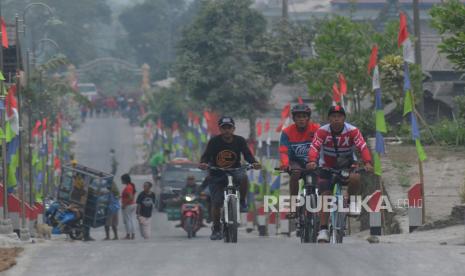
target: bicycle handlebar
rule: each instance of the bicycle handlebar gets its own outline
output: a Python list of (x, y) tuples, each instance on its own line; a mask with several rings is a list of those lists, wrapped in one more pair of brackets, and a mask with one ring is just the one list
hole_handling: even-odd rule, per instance
[(249, 170), (253, 169), (253, 165), (251, 164), (246, 164), (248, 165), (243, 165), (237, 168), (223, 168), (212, 166), (208, 166), (208, 169), (212, 170), (216, 170), (226, 172), (231, 172), (243, 170)]

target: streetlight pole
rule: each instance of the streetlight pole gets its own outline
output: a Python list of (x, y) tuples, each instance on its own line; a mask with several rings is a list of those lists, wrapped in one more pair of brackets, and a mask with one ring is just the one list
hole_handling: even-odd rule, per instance
[[(34, 189), (33, 184), (34, 180), (33, 178), (32, 155), (33, 142), (30, 132), (28, 136), (28, 155), (29, 185), (29, 201), (31, 205), (34, 198), (33, 193)], [(22, 13), (23, 31), (23, 35), (26, 36), (26, 27), (27, 29), (26, 16), (27, 12), (31, 7), (37, 6), (45, 8), (49, 13), (52, 17), (54, 14), (53, 9), (45, 3), (39, 2), (34, 2), (25, 6)], [(30, 74), (31, 70), (35, 67), (35, 55), (34, 38), (32, 35), (32, 54), (28, 49), (26, 53), (26, 58), (27, 68), (26, 73), (27, 85), (29, 88), (30, 78)], [(32, 130), (32, 107), (29, 102), (27, 112), (28, 112), (29, 130), (30, 131)], [(48, 42), (52, 44), (57, 48), (59, 48), (58, 44), (54, 41), (45, 37), (38, 42)], [(30, 60), (34, 60), (34, 65), (31, 65)], [(43, 185), (41, 186), (45, 186), (45, 179)]]
[[(18, 140), (19, 145), (18, 148), (19, 154), (18, 179), (21, 186), (20, 188), (21, 212), (21, 221), (20, 238), (23, 240), (29, 240), (29, 233), (28, 228), (26, 224), (25, 201), (25, 192), (26, 192), (24, 180), (23, 166), (24, 162), (23, 149), (23, 143), (24, 129), (22, 123), (22, 88), (19, 74), (18, 73), (16, 78), (17, 94), (18, 101), (17, 102), (18, 120), (19, 126)], [(16, 63), (18, 72), (20, 68), (20, 62), (19, 35), (19, 16), (20, 15), (16, 14), (15, 19), (15, 24), (16, 28), (15, 32), (16, 42)]]

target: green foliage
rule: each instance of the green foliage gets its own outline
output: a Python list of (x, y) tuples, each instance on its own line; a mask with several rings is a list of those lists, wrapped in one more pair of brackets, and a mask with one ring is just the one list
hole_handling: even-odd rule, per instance
[(212, 1), (203, 1), (199, 14), (190, 26), (183, 32), (183, 36), (178, 46), (177, 73), (177, 79), (184, 88), (189, 91), (189, 95), (201, 105), (222, 113), (227, 113), (234, 116), (245, 117), (253, 116), (267, 109), (269, 94), (271, 83), (268, 76), (263, 71), (263, 67), (258, 66), (253, 60), (257, 51), (259, 43), (266, 31), (266, 21), (261, 14), (250, 8), (251, 0), (230, 0)]
[(454, 98), (454, 101), (457, 108), (457, 115), (456, 113), (457, 118), (461, 119), (461, 120), (465, 121), (465, 96), (458, 96)]
[(27, 109), (31, 109), (32, 121), (39, 120), (45, 117), (52, 119), (56, 118), (57, 114), (60, 112), (69, 113), (68, 118), (72, 118), (73, 107), (73, 103), (88, 104), (89, 102), (86, 98), (79, 94), (74, 92), (67, 81), (54, 73), (62, 69), (70, 63), (67, 58), (61, 55), (59, 55), (42, 64), (35, 68), (31, 73), (28, 86), (22, 92)]
[(261, 67), (263, 72), (268, 75), (273, 84), (280, 82), (285, 83), (291, 81), (295, 77), (293, 70), (288, 66), (304, 54), (311, 55), (311, 42), (315, 33), (311, 26), (303, 26), (286, 20), (282, 20), (274, 24), (272, 29), (263, 36), (261, 41), (257, 43), (256, 51), (253, 55), (254, 61)]
[(143, 121), (151, 120), (155, 122), (160, 118), (161, 118), (165, 125), (170, 127), (175, 122), (182, 126), (187, 125), (187, 111), (192, 109), (188, 106), (188, 102), (186, 99), (186, 93), (182, 89), (179, 84), (176, 83), (168, 88), (163, 88), (152, 91), (146, 94), (145, 103), (148, 108), (148, 112)]
[(186, 0), (146, 0), (127, 9), (119, 16), (119, 20), (127, 32), (127, 37), (122, 40), (126, 40), (127, 44), (124, 50), (126, 56), (129, 54), (134, 56), (138, 64), (148, 63), (153, 69), (152, 76), (156, 79), (162, 79), (166, 77), (166, 73), (170, 70), (175, 60), (175, 46), (180, 37), (182, 28), (189, 24), (198, 7), (198, 1), (188, 5)]
[(364, 110), (359, 113), (353, 113), (348, 115), (347, 121), (356, 126), (360, 129), (361, 133), (366, 137), (367, 136), (374, 136), (376, 130), (375, 117), (372, 110)]
[(310, 94), (319, 99), (316, 106), (320, 114), (325, 111), (332, 101), (332, 84), (338, 80), (338, 73), (343, 73), (346, 77), (348, 85), (348, 96), (350, 100), (355, 100), (358, 105), (360, 97), (371, 91), (371, 83), (370, 78), (367, 74), (367, 64), (372, 42), (367, 33), (371, 33), (371, 27), (364, 23), (356, 23), (345, 17), (336, 16), (336, 17), (315, 23), (316, 34), (314, 41), (314, 50), (318, 56), (308, 59), (299, 59), (291, 66), (303, 80), (307, 83)]
[[(60, 47), (60, 51), (64, 53), (73, 64), (79, 64), (97, 57), (98, 48), (95, 35), (97, 34), (101, 24), (109, 24), (111, 21), (111, 12), (106, 0), (84, 0), (74, 1), (52, 0), (40, 0), (44, 3), (50, 6), (54, 12), (56, 18), (50, 17), (46, 8), (36, 5), (31, 7), (26, 13), (27, 35), (28, 39), (27, 44), (30, 48), (33, 42), (37, 46), (37, 41), (41, 39), (45, 33), (50, 38), (56, 41)], [(7, 21), (11, 21), (15, 13), (22, 15), (24, 7), (30, 3), (38, 1), (22, 0), (10, 1), (5, 5)]]
[[(369, 24), (353, 22), (349, 18), (336, 16), (332, 18), (316, 21), (312, 29), (316, 30), (314, 42), (314, 50), (318, 56), (307, 59), (298, 59), (292, 66), (299, 77), (307, 83), (310, 94), (316, 98), (316, 108), (320, 113), (325, 111), (332, 101), (332, 86), (338, 79), (338, 73), (342, 72), (345, 76), (348, 84), (348, 100), (354, 102), (355, 113), (361, 113), (361, 99), (372, 92), (372, 81), (367, 72), (367, 67), (372, 46), (377, 43), (379, 50), (379, 61), (384, 104), (394, 101), (399, 111), (403, 106), (403, 66), (402, 53), (397, 44), (398, 22), (389, 22), (382, 33), (378, 33)], [(410, 71), (410, 77), (414, 93), (417, 97), (421, 91), (420, 87), (422, 76), (420, 68), (416, 65), (409, 65)]]
[[(436, 140), (440, 145), (465, 146), (465, 120), (459, 119), (454, 121), (448, 120), (444, 120), (437, 123), (430, 127)], [(431, 136), (425, 134), (421, 136), (425, 144), (432, 144)]]
[(441, 4), (435, 5), (430, 11), (432, 18), (431, 25), (437, 29), (442, 36), (442, 42), (439, 46), (440, 51), (446, 54), (448, 59), (460, 69), (465, 69), (465, 54), (464, 50), (465, 44), (465, 5), (457, 0), (446, 0)]

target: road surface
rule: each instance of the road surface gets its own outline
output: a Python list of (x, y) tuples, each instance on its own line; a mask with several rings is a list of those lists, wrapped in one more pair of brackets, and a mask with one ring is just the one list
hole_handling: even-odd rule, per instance
[[(114, 276), (183, 275), (342, 275), (462, 275), (465, 264), (465, 246), (456, 246), (414, 243), (370, 244), (363, 240), (355, 238), (347, 238), (347, 243), (338, 246), (311, 244), (302, 245), (296, 238), (278, 237), (258, 237), (256, 233), (248, 234), (241, 230), (238, 244), (225, 244), (221, 241), (209, 241), (210, 231), (205, 228), (200, 231), (197, 238), (188, 241), (182, 229), (174, 228), (174, 223), (167, 221), (164, 214), (155, 213), (152, 226), (153, 238), (147, 241), (140, 239), (140, 235), (133, 241), (101, 241), (104, 236), (103, 229), (93, 229), (91, 233), (97, 241), (93, 242), (69, 241), (56, 236), (54, 240), (28, 245), (16, 267), (6, 273), (7, 276), (66, 275), (110, 275)], [(79, 162), (105, 171), (110, 171), (109, 149), (114, 147), (119, 163), (118, 175), (126, 171), (140, 159), (136, 154), (136, 148), (140, 140), (141, 130), (130, 127), (125, 119), (97, 118), (88, 120), (85, 124), (74, 136), (77, 142), (76, 155)], [(150, 176), (133, 176), (139, 191), (143, 181)], [(120, 219), (119, 234), (124, 236), (124, 227)]]

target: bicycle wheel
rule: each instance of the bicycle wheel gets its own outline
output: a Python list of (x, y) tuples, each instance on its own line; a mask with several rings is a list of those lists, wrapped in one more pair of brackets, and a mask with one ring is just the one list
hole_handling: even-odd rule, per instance
[[(237, 243), (238, 228), (237, 219), (237, 200), (233, 197), (228, 203), (228, 212), (229, 222), (226, 224), (228, 224), (228, 230), (229, 234), (230, 242), (235, 243)], [(230, 222), (232, 222), (233, 223), (229, 223)]]
[(223, 232), (223, 239), (225, 243), (229, 243), (230, 242), (230, 238), (229, 234), (228, 225), (226, 221), (225, 220), (224, 209), (222, 209), (222, 215), (221, 213), (222, 221), (222, 227), (221, 231)]
[(299, 207), (299, 213), (298, 211), (299, 217), (298, 216), (299, 221), (298, 222), (300, 227), (299, 232), (300, 230), (300, 235), (301, 243), (308, 243), (310, 242), (311, 220), (310, 216), (311, 214), (307, 212), (306, 211), (304, 206), (300, 206), (302, 207)]
[(347, 218), (345, 213), (339, 213), (338, 211), (337, 216), (337, 222), (336, 243), (342, 243), (343, 241), (343, 237), (345, 236), (346, 218)]

